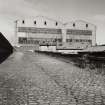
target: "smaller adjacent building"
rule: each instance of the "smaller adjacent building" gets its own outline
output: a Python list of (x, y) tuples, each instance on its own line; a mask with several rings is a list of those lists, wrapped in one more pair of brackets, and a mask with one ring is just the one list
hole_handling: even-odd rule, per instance
[(64, 24), (64, 30), (66, 31), (64, 36), (63, 38), (63, 42), (65, 42), (65, 44), (63, 44), (64, 48), (73, 49), (83, 49), (90, 46), (95, 46), (96, 42), (96, 26), (90, 23), (84, 22), (86, 21), (79, 20), (78, 21), (72, 22), (71, 22)]
[(90, 23), (88, 23), (84, 21), (80, 20), (73, 22), (63, 23), (59, 21), (54, 20), (46, 17), (40, 16), (38, 16), (33, 19), (25, 19), (16, 21), (16, 31), (17, 45), (20, 46), (33, 46), (35, 48), (36, 46), (42, 50), (56, 51), (56, 49), (61, 50), (79, 50), (84, 49), (90, 46), (95, 46), (96, 42), (96, 26)]

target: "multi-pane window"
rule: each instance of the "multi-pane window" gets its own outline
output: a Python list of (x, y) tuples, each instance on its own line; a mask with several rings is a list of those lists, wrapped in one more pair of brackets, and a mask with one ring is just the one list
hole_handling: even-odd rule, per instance
[(72, 39), (66, 39), (66, 42), (72, 42)]
[(79, 30), (67, 29), (66, 33), (68, 34), (77, 35), (92, 35), (92, 31), (90, 30)]
[(21, 37), (19, 37), (18, 42), (21, 44), (26, 44), (27, 42), (27, 38)]
[(83, 39), (66, 39), (66, 42), (87, 42), (91, 43), (92, 41), (93, 40)]
[(47, 28), (42, 28), (28, 27), (18, 27), (18, 32), (24, 32), (33, 33), (37, 33), (50, 34), (62, 34), (62, 30), (61, 29), (57, 29), (51, 28), (53, 29), (49, 28), (51, 29)]
[(39, 44), (42, 45), (48, 46), (51, 45), (56, 45), (56, 42), (54, 38), (50, 38), (46, 39), (48, 38), (44, 38), (40, 40)]
[(62, 42), (62, 39), (57, 39), (57, 42)]
[(18, 39), (18, 43), (21, 44), (39, 44), (39, 40), (37, 39), (29, 38), (23, 37), (19, 37)]

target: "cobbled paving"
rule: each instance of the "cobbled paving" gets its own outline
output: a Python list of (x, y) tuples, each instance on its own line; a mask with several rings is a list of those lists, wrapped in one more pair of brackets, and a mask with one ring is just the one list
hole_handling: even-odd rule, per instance
[[(74, 64), (67, 63), (56, 58), (41, 54), (37, 53), (27, 52), (16, 52), (8, 58), (4, 63), (0, 65), (0, 72), (9, 74), (4, 79), (0, 78), (0, 99), (4, 101), (0, 101), (1, 105), (9, 105), (10, 101), (9, 100), (12, 100), (14, 105), (62, 105), (105, 105), (105, 77), (98, 74), (97, 75), (93, 72), (86, 71), (88, 70), (81, 69), (73, 65)], [(12, 87), (10, 88), (15, 89), (14, 93), (16, 97), (18, 96), (17, 101), (18, 99), (17, 104), (13, 100), (14, 99), (16, 98), (9, 99), (2, 91), (6, 90), (8, 94), (7, 87)], [(10, 82), (5, 83), (2, 88), (2, 85), (5, 81), (8, 76), (8, 81), (10, 78)], [(19, 101), (19, 97), (20, 97), (24, 100)], [(5, 96), (7, 101), (4, 100)], [(9, 84), (11, 83), (12, 85)]]

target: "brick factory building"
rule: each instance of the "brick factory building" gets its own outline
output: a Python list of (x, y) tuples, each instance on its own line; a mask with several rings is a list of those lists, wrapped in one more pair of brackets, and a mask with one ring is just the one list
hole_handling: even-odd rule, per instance
[(94, 46), (96, 43), (96, 26), (90, 23), (88, 23), (84, 21), (79, 20), (74, 22), (63, 23), (59, 21), (54, 20), (46, 17), (40, 16), (38, 16), (33, 19), (29, 19), (17, 20), (16, 23), (16, 33), (17, 45), (20, 46), (33, 47), (38, 46), (38, 48), (42, 48), (39, 50), (47, 50), (49, 45), (50, 50), (62, 49), (83, 49), (89, 46)]

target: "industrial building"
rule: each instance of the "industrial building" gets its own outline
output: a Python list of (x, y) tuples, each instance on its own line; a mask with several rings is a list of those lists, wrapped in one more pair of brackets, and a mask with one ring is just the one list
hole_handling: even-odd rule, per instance
[(17, 20), (16, 23), (16, 28), (15, 26), (16, 31), (17, 45), (20, 46), (32, 47), (35, 48), (36, 46), (41, 50), (45, 50), (56, 51), (56, 49), (60, 51), (61, 50), (80, 50), (86, 48), (90, 46), (94, 46), (96, 43), (96, 26), (90, 23), (80, 20), (73, 22), (63, 23), (59, 21), (54, 20), (46, 17), (40, 16), (38, 16), (33, 19), (29, 19)]

